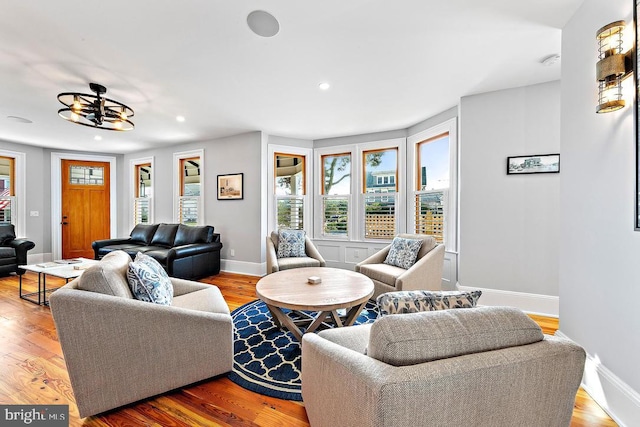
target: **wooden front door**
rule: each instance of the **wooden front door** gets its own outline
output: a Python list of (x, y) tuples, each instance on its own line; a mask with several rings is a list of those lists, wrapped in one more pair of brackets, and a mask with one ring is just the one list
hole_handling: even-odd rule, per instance
[(62, 231), (62, 255), (64, 259), (83, 257), (94, 259), (91, 243), (95, 240), (110, 238), (110, 183), (109, 162), (101, 162), (70, 160), (62, 160), (62, 219), (61, 223)]

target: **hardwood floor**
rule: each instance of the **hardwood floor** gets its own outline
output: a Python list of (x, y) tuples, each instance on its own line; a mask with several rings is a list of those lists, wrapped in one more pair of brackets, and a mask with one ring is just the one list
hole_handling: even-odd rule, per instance
[[(224, 377), (201, 382), (97, 416), (79, 419), (61, 350), (48, 307), (41, 307), (18, 298), (18, 276), (0, 277), (0, 404), (70, 404), (70, 426), (210, 426), (309, 426), (304, 407), (301, 403), (272, 398), (248, 391), (233, 383)], [(255, 299), (255, 285), (257, 277), (225, 273), (202, 280), (220, 288), (231, 310)], [(607, 415), (581, 388), (577, 395), (571, 427), (604, 426), (617, 426)], [(558, 326), (557, 319), (533, 316), (546, 333), (554, 333)], [(36, 274), (27, 273), (24, 277), (23, 284), (27, 291), (37, 288)], [(63, 280), (47, 279), (48, 286), (61, 285)]]

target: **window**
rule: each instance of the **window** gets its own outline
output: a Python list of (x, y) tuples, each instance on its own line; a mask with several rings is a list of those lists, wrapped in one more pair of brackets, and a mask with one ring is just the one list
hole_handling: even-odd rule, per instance
[(278, 153), (274, 153), (274, 190), (276, 202), (276, 214), (277, 228), (296, 229), (304, 229), (304, 215), (305, 207), (304, 205), (306, 189), (305, 163), (306, 158), (302, 155), (298, 155)]
[(204, 154), (204, 150), (197, 150), (189, 152), (174, 153), (174, 197), (175, 220), (176, 222), (187, 225), (199, 225), (204, 223), (204, 208), (202, 196), (204, 193), (204, 167), (203, 162)]
[(16, 217), (11, 213), (15, 211), (15, 191), (14, 187), (15, 175), (15, 160), (11, 157), (0, 156), (0, 222), (8, 222), (15, 224)]
[(344, 154), (321, 155), (320, 160), (322, 167), (321, 176), (322, 230), (321, 232), (323, 236), (337, 237), (348, 237), (349, 233), (349, 211), (351, 188), (351, 153), (343, 153)]
[(365, 151), (362, 152), (363, 187), (364, 201), (364, 239), (392, 239), (397, 233), (398, 227), (396, 214), (398, 171), (398, 149), (395, 147)]
[(456, 167), (457, 161), (456, 138), (455, 134), (456, 128), (455, 120), (451, 120), (440, 125), (422, 132), (409, 138), (409, 143), (413, 145), (413, 195), (407, 203), (411, 213), (413, 225), (409, 224), (409, 229), (418, 234), (426, 234), (434, 236), (439, 243), (445, 244), (448, 250), (455, 250), (456, 222), (455, 216), (456, 208), (456, 178), (457, 172)]
[(153, 194), (152, 177), (151, 179), (152, 164), (150, 163), (135, 164), (134, 171), (134, 180), (133, 184), (134, 194), (134, 207), (133, 211), (134, 217), (134, 224), (148, 224), (152, 223), (151, 210), (151, 199)]

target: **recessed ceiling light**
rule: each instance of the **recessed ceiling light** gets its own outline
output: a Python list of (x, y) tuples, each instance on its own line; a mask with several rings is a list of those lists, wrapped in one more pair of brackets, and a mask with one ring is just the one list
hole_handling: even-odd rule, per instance
[(34, 123), (30, 120), (22, 117), (16, 116), (7, 116), (7, 119), (18, 123), (22, 123), (29, 124)]
[(554, 54), (546, 57), (542, 60), (541, 59), (541, 64), (544, 66), (551, 66), (559, 62), (560, 60), (560, 55), (558, 54)]
[(101, 137), (103, 136), (98, 135), (94, 136), (94, 140), (99, 141), (100, 141), (104, 138)]
[(179, 122), (183, 122), (185, 121), (185, 117), (180, 115), (178, 115), (177, 117), (176, 115), (176, 120)]
[(250, 29), (256, 34), (262, 37), (274, 37), (279, 31), (279, 23), (275, 17), (267, 12), (261, 10), (257, 10), (250, 13), (247, 17), (247, 23)]
[(319, 89), (325, 91), (329, 89), (331, 87), (329, 83), (325, 82), (323, 82), (318, 85), (318, 87)]

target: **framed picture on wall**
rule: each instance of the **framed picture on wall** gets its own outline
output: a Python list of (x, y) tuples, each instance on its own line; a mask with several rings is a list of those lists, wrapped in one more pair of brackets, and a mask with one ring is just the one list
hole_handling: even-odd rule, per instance
[(547, 154), (543, 155), (532, 155), (513, 157), (507, 157), (507, 175), (518, 174), (551, 173), (559, 173), (560, 169), (560, 154)]
[(217, 200), (238, 200), (243, 199), (243, 173), (238, 173), (234, 174), (217, 175)]

